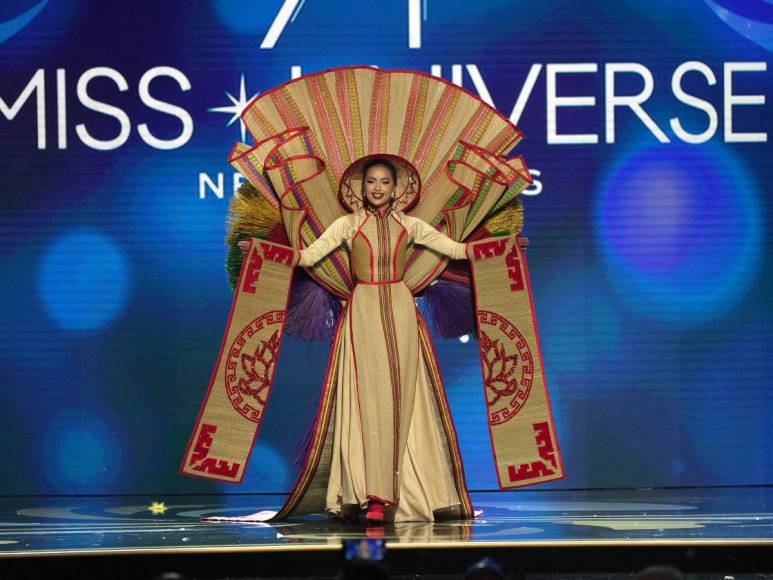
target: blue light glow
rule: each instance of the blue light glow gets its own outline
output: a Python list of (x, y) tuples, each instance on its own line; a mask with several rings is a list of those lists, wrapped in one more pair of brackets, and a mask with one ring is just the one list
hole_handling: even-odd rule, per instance
[(40, 12), (48, 3), (49, 0), (42, 0), (24, 12), (13, 18), (0, 23), (0, 44), (1, 44), (25, 28)]
[(736, 32), (769, 51), (773, 53), (773, 23), (771, 19), (773, 11), (769, 0), (723, 0), (716, 2), (709, 0), (704, 0), (711, 9), (722, 21)]
[[(291, 485), (288, 463), (287, 458), (275, 447), (269, 443), (258, 439), (253, 450), (240, 491), (250, 492), (258, 490), (262, 491), (285, 492)], [(232, 484), (222, 484), (223, 491), (237, 491)]]
[(220, 23), (236, 33), (248, 35), (265, 34), (283, 3), (281, 0), (263, 0), (259, 4), (251, 5), (239, 0), (216, 0), (213, 4), (216, 16)]
[(644, 317), (682, 325), (693, 325), (715, 320), (724, 315), (741, 300), (756, 278), (760, 265), (762, 234), (758, 193), (746, 170), (727, 147), (705, 144), (700, 150), (687, 145), (660, 146), (641, 149), (618, 162), (600, 188), (596, 203), (596, 232), (610, 284), (626, 305)]
[(617, 356), (620, 334), (619, 316), (608, 292), (598, 286), (598, 280), (604, 275), (596, 268), (590, 268), (578, 260), (557, 262), (550, 275), (544, 277), (548, 280), (561, 280), (561, 284), (555, 283), (547, 284), (537, 300), (541, 338), (549, 374), (586, 372), (607, 361), (614, 360)]
[(102, 418), (87, 410), (81, 409), (65, 409), (57, 414), (48, 422), (43, 450), (45, 470), (51, 491), (66, 490), (82, 492), (105, 489), (120, 476), (120, 464), (122, 455), (115, 435)]
[(54, 242), (44, 257), (39, 271), (38, 290), (46, 311), (61, 327), (70, 330), (93, 330), (105, 326), (124, 310), (129, 292), (129, 275), (127, 262), (118, 246), (106, 236), (92, 229), (79, 229), (63, 236)]

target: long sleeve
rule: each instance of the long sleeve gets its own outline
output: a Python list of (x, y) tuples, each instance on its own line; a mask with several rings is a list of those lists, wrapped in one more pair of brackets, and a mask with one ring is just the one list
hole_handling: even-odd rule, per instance
[(409, 231), (413, 237), (414, 244), (425, 246), (452, 259), (466, 259), (466, 245), (455, 241), (441, 232), (438, 231), (421, 219), (406, 215), (404, 218), (407, 223)]
[(319, 238), (306, 248), (300, 251), (300, 258), (299, 265), (307, 267), (315, 264), (331, 252), (340, 246), (349, 236), (352, 221), (350, 215), (344, 215), (335, 220), (322, 234)]

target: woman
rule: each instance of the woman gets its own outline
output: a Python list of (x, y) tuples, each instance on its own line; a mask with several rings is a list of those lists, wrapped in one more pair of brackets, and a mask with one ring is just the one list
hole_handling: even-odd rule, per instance
[[(300, 251), (300, 266), (311, 267), (344, 243), (348, 249), (356, 284), (338, 325), (339, 353), (331, 362), (339, 376), (336, 387), (334, 432), (325, 504), (326, 513), (344, 518), (364, 509), (367, 521), (433, 521), (437, 511), (455, 517), (471, 514), (464, 478), (454, 473), (451, 456), (462, 466), (455, 440), (449, 442), (439, 418), (448, 411), (444, 400), (438, 405), (421, 347), (420, 325), (427, 332), (410, 291), (402, 279), (409, 244), (418, 244), (454, 259), (466, 259), (465, 244), (456, 242), (420, 220), (393, 209), (399, 173), (393, 161), (384, 157), (371, 157), (360, 161), (362, 175), (361, 208), (334, 221), (314, 243)], [(436, 370), (435, 359), (428, 366)]]
[(363, 170), (363, 210), (339, 218), (309, 247), (301, 251), (300, 266), (311, 266), (344, 242), (349, 247), (352, 270), (357, 282), (342, 321), (345, 351), (351, 355), (343, 357), (338, 364), (350, 366), (352, 380), (340, 381), (336, 406), (337, 416), (331, 469), (327, 492), (326, 511), (339, 516), (349, 505), (365, 509), (367, 520), (383, 521), (387, 503), (395, 508), (395, 520), (433, 520), (434, 511), (460, 504), (451, 470), (430, 423), (433, 414), (425, 365), (419, 354), (419, 315), (411, 292), (402, 280), (407, 247), (411, 243), (426, 246), (453, 259), (465, 259), (465, 244), (455, 242), (419, 219), (391, 210), (397, 179), (396, 167), (385, 159), (376, 157), (366, 161)]

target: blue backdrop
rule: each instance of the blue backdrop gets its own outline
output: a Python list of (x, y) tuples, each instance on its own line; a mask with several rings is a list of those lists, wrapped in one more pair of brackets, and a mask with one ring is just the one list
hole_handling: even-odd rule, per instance
[[(224, 271), (224, 216), (236, 182), (225, 157), (244, 132), (236, 115), (251, 97), (300, 74), (353, 63), (423, 70), (462, 84), (507, 114), (527, 135), (520, 148), (537, 177), (525, 198), (530, 267), (548, 380), (568, 477), (551, 487), (586, 487), (772, 483), (773, 274), (769, 220), (772, 189), (770, 56), (773, 49), (773, 5), (767, 0), (464, 1), (412, 0), (405, 2), (291, 0), (119, 3), (78, 0), (7, 0), (0, 5), (0, 357), (1, 493), (105, 493), (287, 490), (293, 481), (295, 447), (311, 416), (329, 345), (286, 340), (269, 412), (242, 488), (180, 477), (176, 472), (215, 362), (231, 299)], [(460, 438), (471, 488), (495, 489), (476, 341), (437, 341), (440, 361)]]

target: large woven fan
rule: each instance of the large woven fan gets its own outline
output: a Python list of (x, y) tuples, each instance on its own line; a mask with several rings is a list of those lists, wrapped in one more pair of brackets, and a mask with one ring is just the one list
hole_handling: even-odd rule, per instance
[[(420, 72), (382, 70), (369, 67), (343, 67), (301, 77), (259, 96), (243, 111), (242, 118), (256, 145), (237, 144), (228, 159), (252, 185), (235, 197), (231, 209), (229, 241), (233, 244), (245, 235), (264, 237), (302, 248), (314, 241), (333, 221), (347, 210), (338, 202), (339, 183), (348, 167), (366, 155), (382, 154), (402, 157), (418, 171), (422, 186), (418, 201), (408, 213), (424, 220), (461, 242), (481, 233), (514, 233), (520, 230), (522, 208), (515, 197), (532, 181), (522, 157), (504, 158), (523, 136), (509, 120), (477, 97), (456, 85)], [(345, 247), (335, 251), (309, 271), (310, 275), (338, 297), (346, 298), (354, 286)], [(405, 281), (416, 294), (441, 275), (448, 260), (427, 249), (415, 247), (407, 263)]]

